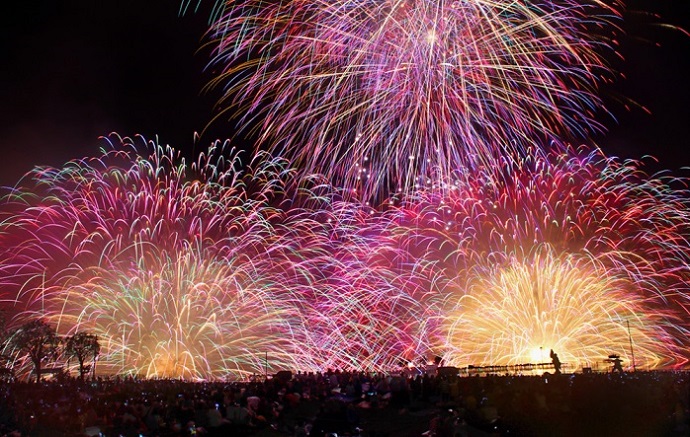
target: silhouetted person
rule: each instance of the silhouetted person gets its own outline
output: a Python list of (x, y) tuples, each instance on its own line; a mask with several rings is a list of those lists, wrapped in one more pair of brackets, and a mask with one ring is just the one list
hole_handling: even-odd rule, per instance
[(551, 348), (550, 353), (550, 357), (555, 370), (555, 374), (561, 374), (561, 368), (562, 364), (559, 359), (557, 354)]
[(618, 354), (610, 354), (607, 361), (613, 363), (613, 367), (612, 372), (618, 372), (623, 373), (624, 371), (621, 364), (622, 362)]

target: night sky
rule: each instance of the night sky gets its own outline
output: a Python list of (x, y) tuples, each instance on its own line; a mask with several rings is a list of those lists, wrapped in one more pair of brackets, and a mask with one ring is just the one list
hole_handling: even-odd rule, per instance
[[(233, 124), (225, 119), (214, 124), (195, 145), (194, 133), (203, 131), (213, 116), (219, 92), (203, 93), (202, 88), (212, 75), (204, 71), (209, 52), (199, 52), (212, 0), (206, 0), (206, 11), (179, 17), (179, 0), (117, 0), (98, 2), (91, 0), (29, 0), (6, 2), (3, 6), (0, 30), (0, 52), (3, 64), (0, 73), (0, 150), (3, 155), (0, 167), (0, 185), (11, 185), (35, 165), (62, 165), (66, 160), (98, 154), (98, 137), (115, 131), (124, 136), (139, 134), (186, 151), (189, 156), (207, 147), (213, 139), (229, 137), (234, 131)], [(624, 25), (628, 35), (621, 38), (621, 52), (627, 61), (614, 64), (627, 78), (601, 91), (617, 120), (601, 119), (609, 128), (609, 133), (596, 138), (596, 143), (611, 155), (634, 158), (652, 154), (661, 160), (656, 170), (669, 169), (678, 175), (681, 167), (690, 165), (689, 121), (690, 87), (687, 80), (690, 64), (690, 37), (679, 32), (650, 26), (651, 20), (631, 11)], [(636, 0), (627, 2), (629, 9), (659, 12), (663, 22), (690, 29), (690, 3), (686, 0)], [(628, 112), (616, 100), (616, 95), (623, 95), (650, 108), (651, 116), (636, 108)]]

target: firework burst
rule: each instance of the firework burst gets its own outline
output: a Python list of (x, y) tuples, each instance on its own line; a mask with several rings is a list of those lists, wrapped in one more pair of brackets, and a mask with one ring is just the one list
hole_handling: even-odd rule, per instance
[(288, 359), (294, 339), (291, 325), (297, 325), (287, 309), (277, 304), (282, 291), (270, 253), (281, 246), (272, 222), (280, 214), (270, 203), (281, 191), (279, 173), (284, 167), (270, 159), (245, 174), (235, 169), (234, 160), (224, 157), (220, 145), (214, 146), (189, 167), (174, 149), (147, 144), (150, 155), (141, 155), (129, 140), (111, 136), (112, 148), (100, 157), (73, 162), (60, 169), (37, 169), (27, 176), (27, 182), (6, 196), (4, 205), (2, 270), (6, 289), (3, 298), (14, 302), (22, 317), (41, 313), (64, 334), (85, 329), (96, 333), (104, 345), (101, 368), (153, 376), (183, 376), (189, 378), (239, 377), (265, 368), (261, 355), (271, 353), (272, 368), (302, 367)]
[(635, 285), (609, 271), (595, 259), (570, 255), (559, 258), (546, 246), (520, 259), (514, 259), (504, 266), (477, 266), (466, 276), (467, 283), (456, 284), (464, 293), (451, 296), (444, 313), (449, 351), (446, 356), (451, 364), (472, 363), (486, 365), (497, 363), (508, 365), (547, 362), (549, 350), (559, 351), (562, 359), (575, 367), (596, 365), (611, 353), (623, 354), (629, 359), (629, 339), (634, 336), (637, 366), (653, 368), (663, 364), (678, 351), (676, 345), (667, 345), (669, 319), (679, 321), (666, 310), (649, 311), (647, 305), (652, 299), (635, 294)]
[(74, 279), (75, 285), (47, 296), (49, 319), (57, 324), (59, 330), (78, 330), (91, 332), (99, 336), (104, 345), (100, 371), (106, 374), (136, 374), (148, 377), (169, 377), (191, 379), (245, 378), (253, 373), (261, 373), (270, 364), (270, 369), (302, 368), (301, 356), (295, 353), (294, 344), (295, 340), (291, 327), (295, 323), (289, 309), (278, 304), (279, 287), (273, 284), (269, 287), (266, 273), (239, 259), (215, 260), (206, 255), (190, 251), (179, 254), (174, 258), (158, 253), (156, 248), (141, 248), (142, 253), (135, 265), (126, 270), (115, 260), (99, 272), (91, 271), (87, 283)]
[(60, 169), (37, 169), (3, 199), (1, 223), (3, 298), (19, 312), (18, 319), (41, 314), (64, 334), (80, 331), (96, 332), (103, 346), (99, 368), (107, 372), (206, 379), (239, 378), (266, 370), (266, 353), (269, 369), (323, 370), (330, 368), (389, 370), (401, 362), (438, 354), (451, 365), (520, 364), (540, 358), (535, 351), (553, 349), (570, 365), (589, 364), (615, 352), (631, 363), (629, 344), (634, 343), (636, 366), (652, 368), (685, 363), (682, 345), (687, 333), (690, 215), (686, 193), (668, 185), (675, 182), (645, 175), (637, 162), (622, 163), (582, 149), (527, 159), (520, 164), (509, 160), (452, 182), (446, 191), (420, 189), (374, 208), (351, 198), (317, 178), (305, 180), (288, 170), (284, 162), (266, 159), (242, 173), (214, 147), (190, 167), (171, 149), (148, 145), (148, 156), (120, 140), (99, 158), (76, 161)]
[(3, 200), (2, 245), (3, 300), (18, 310), (17, 320), (35, 316), (46, 317), (63, 335), (79, 331), (95, 332), (103, 345), (99, 367), (103, 372), (197, 379), (234, 378), (281, 369), (323, 370), (329, 367), (380, 370), (390, 367), (401, 355), (418, 353), (417, 320), (423, 313), (415, 288), (404, 286), (410, 275), (392, 273), (390, 262), (397, 254), (383, 234), (380, 215), (355, 201), (348, 201), (319, 180), (297, 182), (283, 162), (262, 158), (243, 173), (217, 144), (190, 166), (172, 149), (149, 144), (138, 147), (126, 139), (111, 136), (111, 149), (98, 158), (78, 160), (58, 169), (36, 169)]
[[(303, 247), (294, 249), (294, 253), (299, 255), (301, 262), (293, 264), (295, 272), (290, 275), (297, 280), (291, 288), (298, 291), (300, 298), (295, 304), (304, 318), (306, 334), (320, 368), (378, 371), (387, 371), (397, 368), (401, 360), (413, 359), (428, 351), (425, 320), (430, 317), (424, 302), (427, 291), (420, 286), (414, 265), (402, 265), (405, 252), (388, 232), (390, 228), (389, 215), (352, 201), (335, 201), (328, 204), (327, 209), (313, 209), (309, 214), (323, 217), (327, 211), (325, 224), (302, 219), (300, 224), (308, 226), (309, 240), (299, 239)], [(306, 234), (303, 228), (295, 230), (302, 235)]]
[(227, 3), (209, 32), (216, 49), (212, 63), (223, 69), (210, 86), (223, 85), (228, 103), (242, 115), (240, 125), (258, 129), (260, 143), (292, 160), (306, 171), (325, 174), (342, 186), (362, 185), (370, 193), (380, 189), (409, 189), (433, 172), (445, 180), (460, 164), (471, 167), (508, 154), (524, 154), (527, 147), (540, 147), (553, 138), (581, 137), (601, 129), (594, 116), (603, 106), (596, 92), (599, 82), (611, 76), (602, 55), (613, 48), (622, 6), (617, 1), (509, 2), (466, 1), (291, 1), (269, 2), (249, 0)]
[(635, 363), (648, 367), (685, 363), (682, 347), (687, 330), (689, 264), (688, 245), (690, 207), (685, 191), (670, 188), (669, 181), (644, 175), (638, 162), (624, 163), (582, 150), (525, 160), (520, 166), (508, 161), (501, 169), (491, 168), (491, 175), (475, 175), (455, 184), (449, 195), (422, 193), (406, 200), (398, 210), (400, 227), (395, 231), (409, 248), (410, 258), (432, 263), (439, 273), (428, 287), (437, 290), (438, 349), (447, 348), (446, 361), (455, 364), (511, 364), (531, 362), (538, 347), (552, 348), (575, 363), (591, 363), (615, 351), (631, 363), (629, 333), (636, 348)]

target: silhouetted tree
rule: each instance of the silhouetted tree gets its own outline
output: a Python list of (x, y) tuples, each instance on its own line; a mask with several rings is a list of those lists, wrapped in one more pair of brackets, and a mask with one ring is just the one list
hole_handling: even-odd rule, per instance
[(74, 357), (78, 360), (80, 379), (84, 381), (84, 377), (91, 369), (91, 365), (85, 365), (86, 360), (90, 358), (96, 358), (100, 350), (100, 345), (97, 336), (83, 332), (78, 332), (73, 335), (66, 338), (64, 345), (64, 351), (67, 357)]
[(14, 334), (11, 339), (13, 345), (19, 352), (27, 355), (33, 364), (37, 382), (40, 381), (42, 362), (56, 355), (60, 342), (55, 329), (42, 320), (38, 319), (29, 322), (21, 326)]

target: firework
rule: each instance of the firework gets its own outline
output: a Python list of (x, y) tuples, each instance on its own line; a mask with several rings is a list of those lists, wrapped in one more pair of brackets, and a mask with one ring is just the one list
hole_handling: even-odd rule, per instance
[[(325, 225), (302, 218), (300, 228), (295, 230), (295, 235), (309, 235), (309, 239), (298, 239), (303, 246), (294, 248), (293, 253), (299, 254), (300, 262), (293, 265), (299, 271), (289, 276), (297, 279), (290, 288), (298, 291), (299, 299), (294, 305), (304, 317), (306, 335), (319, 368), (377, 371), (397, 369), (401, 362), (415, 358), (428, 351), (426, 321), (430, 316), (424, 303), (427, 290), (422, 288), (414, 265), (403, 265), (404, 251), (390, 234), (390, 216), (352, 201), (336, 201), (328, 203), (328, 209), (311, 209), (309, 215), (326, 216)], [(307, 234), (302, 226), (310, 228)]]
[(318, 371), (330, 368), (383, 371), (422, 357), (440, 356), (451, 365), (508, 365), (539, 361), (553, 348), (569, 366), (590, 365), (615, 352), (632, 364), (631, 342), (637, 367), (651, 368), (684, 365), (683, 340), (687, 335), (690, 211), (685, 190), (670, 188), (677, 182), (645, 175), (639, 162), (623, 162), (581, 149), (487, 167), (449, 182), (447, 191), (421, 189), (372, 207), (316, 178), (306, 179), (289, 170), (286, 163), (263, 156), (242, 172), (217, 144), (190, 166), (172, 149), (148, 144), (145, 155), (127, 141), (112, 137), (113, 146), (100, 157), (72, 162), (59, 169), (37, 169), (5, 197), (2, 206), (0, 269), (3, 280), (2, 299), (18, 312), (15, 320), (42, 315), (66, 335), (80, 330), (97, 334), (103, 346), (98, 366), (102, 372), (196, 379), (236, 378), (281, 369)]
[(403, 286), (409, 275), (394, 275), (388, 262), (397, 252), (381, 234), (380, 220), (370, 207), (346, 200), (317, 180), (297, 185), (284, 162), (262, 158), (240, 172), (231, 151), (228, 158), (219, 144), (213, 147), (189, 167), (174, 149), (149, 144), (138, 148), (129, 140), (112, 136), (110, 149), (100, 157), (72, 162), (61, 168), (36, 169), (4, 199), (0, 266), (4, 282), (3, 301), (12, 303), (19, 320), (35, 316), (45, 317), (63, 335), (82, 330), (96, 334), (103, 346), (98, 366), (101, 372), (195, 379), (243, 378), (253, 373), (290, 369), (317, 371), (332, 367), (383, 370), (405, 354), (417, 354), (416, 318), (423, 314), (413, 288)]
[[(595, 366), (611, 353), (624, 354), (631, 364), (629, 339), (634, 337), (637, 365), (650, 369), (667, 363), (679, 346), (665, 344), (668, 311), (650, 310), (646, 304), (650, 299), (635, 293), (635, 285), (607, 270), (598, 260), (584, 256), (554, 254), (548, 246), (501, 266), (477, 266), (465, 279), (467, 283), (457, 284), (463, 293), (450, 298), (449, 305), (444, 312), (447, 330), (450, 362), (489, 365), (495, 363), (506, 365), (549, 362), (549, 350), (560, 351), (562, 360), (576, 366)], [(628, 323), (634, 328), (629, 332)]]
[(602, 129), (594, 115), (603, 108), (597, 92), (598, 83), (612, 76), (603, 55), (615, 47), (615, 37), (622, 7), (617, 1), (509, 2), (463, 1), (290, 1), (270, 2), (249, 0), (225, 3), (209, 34), (216, 48), (212, 63), (223, 70), (209, 85), (225, 87), (225, 101), (241, 115), (240, 126), (257, 128), (260, 143), (275, 153), (289, 158), (307, 172), (326, 174), (337, 186), (361, 186), (366, 193), (398, 189), (410, 190), (433, 173), (446, 180), (459, 166), (472, 167), (515, 152), (523, 155), (529, 147), (538, 150), (554, 138), (582, 137)]
[(4, 206), (2, 269), (6, 287), (16, 293), (5, 297), (21, 311), (20, 318), (41, 313), (63, 334), (87, 330), (96, 334), (104, 345), (100, 370), (152, 376), (199, 378), (238, 377), (266, 368), (265, 353), (270, 353), (273, 368), (297, 367), (297, 363), (291, 360), (291, 317), (289, 310), (277, 304), (281, 291), (266, 257), (276, 237), (271, 222), (277, 211), (267, 203), (281, 190), (273, 173), (275, 162), (266, 162), (246, 176), (236, 169), (232, 159), (226, 162), (219, 144), (189, 167), (173, 149), (150, 145), (150, 156), (140, 155), (130, 141), (114, 137), (115, 145), (101, 157), (73, 162), (60, 169), (37, 169), (28, 176), (34, 181), (8, 194)]
[(431, 261), (442, 276), (428, 287), (436, 289), (438, 348), (446, 351), (445, 361), (456, 365), (503, 365), (536, 362), (541, 352), (553, 349), (572, 364), (591, 364), (614, 352), (632, 363), (630, 346), (633, 342), (636, 365), (646, 367), (685, 364), (682, 349), (687, 330), (689, 264), (688, 245), (690, 211), (685, 190), (671, 188), (669, 181), (644, 175), (639, 162), (623, 162), (582, 150), (538, 159), (526, 159), (519, 167), (511, 161), (489, 175), (478, 174), (456, 183), (448, 196), (423, 191), (400, 206), (397, 234), (402, 235), (412, 259)]
[(300, 368), (304, 366), (294, 348), (295, 339), (290, 326), (295, 323), (289, 309), (278, 303), (279, 288), (266, 284), (266, 273), (241, 260), (208, 260), (209, 256), (192, 251), (179, 254), (174, 258), (159, 254), (147, 254), (146, 248), (141, 248), (142, 254), (136, 265), (125, 271), (116, 260), (100, 272), (90, 271), (88, 282), (75, 281), (75, 285), (49, 294), (48, 318), (57, 324), (59, 330), (77, 330), (93, 332), (100, 338), (106, 352), (100, 361), (100, 372), (107, 374), (135, 374), (147, 377), (172, 377), (192, 380), (225, 378), (238, 379), (267, 370)]

